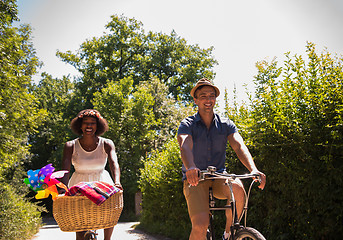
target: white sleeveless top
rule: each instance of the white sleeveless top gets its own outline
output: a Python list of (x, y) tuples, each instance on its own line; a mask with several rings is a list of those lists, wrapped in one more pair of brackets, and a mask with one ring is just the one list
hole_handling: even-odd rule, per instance
[(80, 182), (102, 181), (114, 185), (113, 181), (108, 171), (104, 170), (107, 162), (107, 154), (104, 148), (104, 138), (99, 137), (99, 141), (98, 145), (94, 151), (89, 152), (84, 150), (81, 145), (78, 139), (74, 139), (74, 148), (72, 156), (72, 165), (74, 166), (75, 170), (70, 179), (68, 185), (69, 188), (75, 185)]

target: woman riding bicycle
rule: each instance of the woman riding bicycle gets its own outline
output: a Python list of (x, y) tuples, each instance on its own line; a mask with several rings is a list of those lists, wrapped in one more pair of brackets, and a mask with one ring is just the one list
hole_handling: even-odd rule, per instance
[[(67, 142), (64, 147), (62, 167), (64, 169), (70, 171), (71, 165), (74, 165), (75, 171), (69, 180), (69, 174), (65, 175), (61, 182), (71, 187), (81, 182), (85, 182), (100, 181), (108, 183), (117, 187), (122, 188), (120, 181), (120, 171), (115, 150), (115, 147), (111, 139), (99, 137), (108, 130), (108, 125), (106, 119), (104, 119), (98, 111), (93, 109), (87, 109), (79, 112), (77, 116), (72, 120), (70, 126), (73, 132), (80, 136), (79, 138)], [(110, 240), (113, 231), (113, 227), (104, 230), (104, 234), (105, 240)], [(83, 240), (85, 232), (76, 232), (76, 240)], [(112, 177), (110, 175), (105, 169), (107, 161), (108, 161)]]
[[(228, 141), (242, 163), (250, 172), (259, 174), (261, 179), (260, 189), (264, 188), (266, 181), (266, 175), (258, 170), (248, 149), (245, 144), (234, 123), (228, 119), (223, 119), (213, 112), (216, 100), (220, 93), (219, 89), (215, 86), (207, 79), (205, 78), (199, 80), (190, 93), (198, 107), (198, 112), (193, 116), (185, 118), (181, 123), (178, 130), (178, 140), (180, 147), (181, 156), (183, 163), (182, 167), (184, 184), (184, 193), (188, 206), (188, 210), (192, 225), (192, 230), (189, 239), (194, 240), (205, 239), (207, 229), (209, 222), (209, 187), (211, 187), (216, 198), (230, 200), (230, 191), (224, 180), (205, 181), (199, 182), (199, 170), (206, 170), (208, 166), (215, 166), (219, 172), (225, 171), (226, 147)], [(234, 195), (236, 199), (238, 215), (242, 212), (245, 198), (244, 189), (239, 179), (232, 183)], [(232, 219), (231, 211), (226, 211), (227, 222), (223, 237), (224, 240), (229, 239)]]

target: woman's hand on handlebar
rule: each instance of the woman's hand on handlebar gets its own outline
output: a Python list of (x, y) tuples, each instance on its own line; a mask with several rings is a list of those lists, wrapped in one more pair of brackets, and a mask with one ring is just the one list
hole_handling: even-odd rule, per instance
[(250, 173), (252, 174), (258, 174), (260, 177), (260, 181), (259, 181), (260, 183), (258, 187), (262, 190), (264, 189), (266, 182), (266, 175), (263, 173), (257, 170), (255, 170)]
[(115, 181), (114, 186), (121, 189), (122, 191), (123, 189), (123, 188), (120, 182), (116, 182)]
[(194, 167), (190, 167), (186, 172), (186, 176), (187, 180), (191, 187), (192, 186), (197, 186), (199, 182), (200, 177), (199, 179), (200, 170), (198, 168)]
[(66, 192), (66, 190), (61, 188), (58, 188), (58, 194), (60, 195), (64, 195)]

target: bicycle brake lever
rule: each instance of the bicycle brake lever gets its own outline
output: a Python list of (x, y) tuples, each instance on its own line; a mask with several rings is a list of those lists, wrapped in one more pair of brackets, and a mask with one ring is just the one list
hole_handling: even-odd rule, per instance
[(258, 182), (260, 185), (261, 181), (261, 178), (259, 174), (254, 174), (254, 179), (253, 180), (254, 182)]
[(199, 180), (204, 180), (205, 178), (205, 172), (201, 171), (199, 171), (198, 174)]

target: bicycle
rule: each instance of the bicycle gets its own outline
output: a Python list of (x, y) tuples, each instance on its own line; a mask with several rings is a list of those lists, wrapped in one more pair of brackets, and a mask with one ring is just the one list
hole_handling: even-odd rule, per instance
[(98, 233), (96, 233), (96, 230), (88, 230), (84, 235), (84, 240), (96, 240), (97, 238)]
[[(212, 189), (210, 187), (209, 193), (209, 197), (210, 217), (209, 226), (207, 232), (207, 240), (215, 240), (215, 235), (214, 231), (213, 222), (214, 211), (217, 211), (231, 209), (233, 218), (232, 224), (230, 229), (231, 233), (230, 240), (241, 240), (245, 239), (258, 240), (265, 240), (265, 238), (260, 232), (255, 229), (251, 227), (246, 227), (247, 212), (248, 206), (248, 202), (252, 186), (253, 186), (254, 182), (259, 181), (259, 174), (247, 174), (241, 175), (222, 173), (216, 172), (216, 167), (209, 166), (207, 170), (200, 171), (200, 181), (207, 180), (221, 179), (228, 180), (226, 183), (229, 186), (231, 195), (230, 205), (227, 205), (220, 207), (215, 206), (215, 200)], [(254, 179), (250, 185), (248, 193), (245, 192), (245, 202), (244, 206), (243, 211), (240, 217), (237, 216), (236, 205), (232, 187), (232, 181), (236, 179), (247, 179), (252, 178)], [(245, 215), (244, 226), (240, 223), (243, 217)]]

